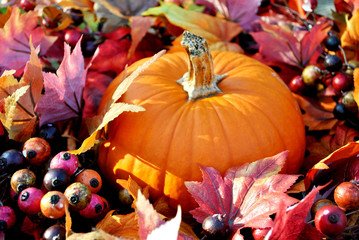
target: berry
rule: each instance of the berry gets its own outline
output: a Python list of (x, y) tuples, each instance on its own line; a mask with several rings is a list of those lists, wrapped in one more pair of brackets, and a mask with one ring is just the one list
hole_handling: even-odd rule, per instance
[(65, 213), (68, 206), (69, 205), (67, 200), (63, 193), (58, 191), (49, 191), (42, 197), (40, 205), (41, 211), (44, 216), (48, 218), (54, 219), (58, 219), (62, 217)]
[(90, 190), (92, 193), (96, 193), (101, 189), (102, 185), (102, 179), (99, 173), (94, 170), (90, 169), (85, 169), (76, 176), (75, 181), (78, 182), (85, 184)]
[(358, 108), (358, 106), (355, 100), (354, 99), (354, 91), (352, 90), (349, 91), (344, 93), (342, 98), (341, 103), (343, 103), (345, 108), (352, 112), (352, 113), (357, 112)]
[(39, 131), (39, 137), (44, 139), (49, 142), (56, 140), (60, 137), (60, 133), (58, 127), (55, 125), (50, 123), (42, 126)]
[(76, 26), (80, 25), (83, 21), (83, 14), (81, 10), (70, 8), (72, 9), (67, 9), (66, 12), (67, 13), (71, 15), (72, 23), (72, 24)]
[(121, 205), (126, 206), (130, 206), (132, 203), (134, 199), (133, 198), (130, 194), (127, 189), (122, 188), (122, 189), (119, 190), (119, 200), (121, 204)]
[(40, 189), (33, 187), (29, 187), (22, 191), (21, 192), (18, 198), (18, 205), (21, 211), (29, 215), (37, 214), (37, 213), (41, 211), (40, 206), (41, 200), (44, 195), (44, 194)]
[(83, 35), (80, 32), (74, 29), (67, 29), (65, 32), (64, 36), (64, 40), (71, 46), (74, 47), (81, 37)]
[(336, 36), (333, 35), (328, 37), (324, 40), (324, 43), (323, 41), (325, 47), (330, 51), (338, 51), (341, 43), (339, 38)]
[(332, 205), (327, 205), (318, 210), (318, 211), (315, 216), (315, 227), (322, 233), (330, 237), (335, 237), (342, 233), (344, 231), (347, 224), (347, 218), (343, 210), (341, 210), (338, 206)]
[(44, 176), (43, 183), (45, 188), (50, 191), (56, 190), (58, 191), (62, 191), (66, 189), (66, 188), (70, 183), (70, 177), (67, 171), (61, 168), (53, 168), (55, 169), (50, 169)]
[(79, 211), (79, 213), (82, 217), (86, 218), (91, 219), (95, 218), (101, 215), (102, 211), (105, 209), (104, 202), (102, 197), (94, 193), (93, 192), (91, 200), (87, 207)]
[(53, 157), (50, 163), (50, 169), (59, 168), (61, 168), (67, 171), (70, 176), (71, 176), (74, 174), (78, 167), (78, 163), (79, 164), (77, 156), (73, 154), (69, 153), (65, 151), (61, 151), (63, 152), (60, 152)]
[(14, 211), (11, 207), (7, 206), (0, 206), (0, 231), (4, 231), (14, 226), (16, 221), (16, 216)]
[(300, 92), (305, 89), (306, 85), (303, 80), (301, 76), (297, 75), (298, 76), (293, 77), (290, 82), (289, 85), (289, 89), (290, 87), (291, 91), (296, 92)]
[(324, 198), (325, 199), (320, 199), (314, 202), (314, 203), (311, 208), (311, 212), (314, 217), (316, 213), (320, 208), (321, 208), (327, 205), (336, 205), (331, 200)]
[(227, 236), (228, 236), (229, 231), (229, 227), (224, 215), (218, 214), (214, 214), (205, 218), (202, 224), (202, 228), (204, 232), (205, 235), (211, 238), (223, 238)]
[(36, 6), (35, 0), (34, 1), (30, 0), (21, 0), (20, 3), (20, 7), (25, 11), (29, 11), (34, 10), (34, 9)]
[(256, 228), (252, 230), (252, 235), (254, 239), (255, 240), (264, 240), (266, 236), (270, 230), (270, 228)]
[(341, 70), (343, 64), (341, 58), (339, 56), (335, 55), (327, 54), (324, 60), (324, 68), (330, 72), (336, 72), (340, 70)]
[(66, 238), (66, 230), (64, 226), (59, 224), (54, 224), (45, 230), (42, 237), (43, 240), (65, 240)]
[(311, 86), (315, 85), (317, 81), (321, 76), (321, 71), (317, 66), (313, 65), (309, 65), (305, 67), (302, 72), (302, 78), (305, 84), (309, 86)]
[(346, 109), (344, 104), (342, 103), (337, 103), (335, 107), (334, 108), (333, 113), (335, 118), (339, 120), (343, 120), (347, 119), (347, 118), (349, 114), (348, 110)]
[(91, 200), (92, 196), (92, 194), (89, 188), (84, 184), (77, 182), (75, 182), (68, 186), (65, 191), (64, 194), (68, 201), (70, 206), (70, 209), (73, 210), (78, 211), (83, 209), (87, 207), (89, 204)]
[(349, 89), (353, 84), (353, 82), (352, 77), (344, 73), (340, 72), (333, 77), (332, 82), (333, 83), (331, 83), (334, 89), (339, 92), (342, 91)]
[(344, 210), (344, 211), (349, 210), (355, 210), (359, 209), (359, 188), (355, 183), (351, 182), (342, 182), (335, 188), (334, 193), (334, 200), (338, 206)]
[(96, 40), (94, 38), (88, 37), (84, 37), (81, 43), (81, 47), (82, 51), (84, 57), (92, 57), (95, 52), (97, 48)]
[(45, 139), (37, 137), (35, 137), (28, 139), (24, 144), (23, 149), (22, 147), (22, 152), (26, 160), (31, 164), (37, 166), (39, 166), (43, 164), (47, 161), (48, 161), (51, 155), (51, 149), (50, 145)]
[(31, 170), (27, 169), (19, 169), (21, 170), (17, 170), (12, 176), (10, 182), (12, 188), (16, 193), (20, 193), (20, 192), (28, 187), (32, 187), (35, 186), (36, 182), (36, 175)]
[(11, 172), (18, 169), (23, 166), (24, 162), (24, 158), (21, 152), (15, 149), (9, 149), (1, 154), (0, 159), (0, 172)]

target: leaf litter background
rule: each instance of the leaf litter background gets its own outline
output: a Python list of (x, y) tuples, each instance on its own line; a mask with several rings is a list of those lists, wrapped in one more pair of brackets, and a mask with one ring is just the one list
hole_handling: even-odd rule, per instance
[[(35, 134), (37, 128), (47, 123), (60, 123), (68, 150), (78, 154), (94, 148), (104, 137), (103, 130), (109, 122), (125, 111), (144, 111), (142, 107), (117, 102), (136, 76), (164, 53), (181, 51), (180, 40), (184, 29), (206, 38), (211, 50), (231, 51), (246, 54), (278, 70), (284, 82), (288, 84), (292, 77), (299, 74), (307, 64), (315, 64), (323, 51), (321, 44), (335, 23), (341, 36), (341, 42), (347, 58), (358, 60), (359, 44), (359, 0), (317, 1), (316, 7), (312, 5), (315, 1), (296, 0), (284, 1), (271, 1), (271, 7), (261, 7), (261, 1), (223, 0), (170, 0), (166, 1), (148, 0), (93, 1), (83, 0), (37, 0), (35, 10), (25, 12), (20, 9), (17, 0), (1, 4), (0, 25), (1, 74), (0, 81), (0, 105), (1, 135), (22, 143)], [(200, 166), (203, 176), (203, 182), (187, 182), (186, 187), (200, 206), (189, 213), (182, 213), (181, 208), (170, 209), (164, 197), (151, 204), (147, 188), (142, 189), (131, 179), (118, 181), (133, 197), (133, 213), (119, 214), (113, 209), (97, 224), (92, 232), (84, 234), (71, 231), (72, 219), (67, 213), (66, 226), (69, 239), (97, 238), (110, 239), (157, 239), (165, 234), (167, 239), (199, 239), (193, 230), (194, 222), (202, 223), (206, 215), (223, 214), (230, 225), (230, 236), (234, 239), (244, 239), (243, 228), (262, 228), (271, 229), (267, 239), (322, 239), (323, 235), (307, 222), (312, 218), (309, 210), (315, 200), (327, 197), (338, 183), (356, 175), (359, 146), (358, 122), (350, 124), (334, 118), (333, 109), (335, 105), (333, 89), (328, 88), (315, 98), (293, 93), (303, 112), (303, 117), (307, 130), (307, 152), (302, 170), (299, 175), (288, 175), (279, 173), (286, 159), (287, 151), (252, 163), (230, 168), (223, 177), (215, 169), (208, 166)], [(107, 86), (116, 75), (125, 70), (126, 66), (144, 57), (153, 57), (121, 83), (103, 113), (96, 112), (99, 102)], [(21, 230), (39, 239), (42, 226), (25, 219)], [(81, 49), (81, 43), (88, 35), (95, 39), (96, 51), (88, 57)], [(68, 29), (74, 29), (83, 34), (76, 44), (70, 45), (64, 42), (64, 32)], [(64, 9), (73, 8), (83, 11), (84, 23), (75, 27), (68, 13)], [(359, 69), (354, 71), (354, 100), (359, 103)], [(50, 28), (38, 20), (45, 16), (51, 20), (60, 19), (55, 27)], [(315, 23), (309, 17), (316, 14)]]

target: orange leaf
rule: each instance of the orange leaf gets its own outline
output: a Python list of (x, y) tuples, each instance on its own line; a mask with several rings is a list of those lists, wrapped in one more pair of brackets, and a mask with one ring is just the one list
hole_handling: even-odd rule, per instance
[(66, 238), (68, 237), (71, 231), (72, 224), (72, 220), (69, 210), (69, 206), (66, 206), (65, 209), (65, 224), (66, 234)]
[(346, 29), (342, 35), (341, 38), (341, 44), (344, 49), (348, 60), (357, 58), (359, 53), (359, 9), (356, 9), (353, 15), (347, 23)]
[(354, 91), (353, 95), (354, 99), (358, 106), (359, 106), (359, 68), (355, 68), (353, 73), (354, 81)]

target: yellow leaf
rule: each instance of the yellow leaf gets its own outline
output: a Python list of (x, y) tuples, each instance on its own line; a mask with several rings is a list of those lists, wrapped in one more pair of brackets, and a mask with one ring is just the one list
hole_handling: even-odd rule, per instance
[(230, 41), (242, 31), (242, 29), (240, 25), (236, 23), (205, 14), (196, 12), (182, 8), (175, 4), (171, 3), (161, 3), (161, 6), (152, 8), (141, 14), (146, 16), (149, 15), (164, 17), (168, 20), (168, 22), (176, 26), (191, 32), (192, 33), (200, 36), (206, 39), (212, 51), (213, 50), (229, 50), (229, 48), (238, 52), (242, 52), (242, 48), (234, 48)]
[(348, 60), (355, 59), (355, 58), (359, 53), (359, 9), (356, 9), (353, 15), (347, 23), (346, 29), (342, 35), (341, 38), (341, 45), (344, 49)]
[(80, 147), (76, 150), (69, 151), (70, 153), (75, 154), (80, 154), (92, 148), (99, 140), (101, 134), (100, 131), (110, 122), (117, 117), (122, 113), (126, 111), (131, 112), (137, 112), (146, 110), (142, 107), (138, 106), (124, 103), (116, 103), (122, 95), (127, 90), (129, 86), (136, 77), (161, 56), (166, 52), (162, 50), (147, 61), (141, 66), (134, 71), (131, 75), (125, 78), (122, 82), (117, 88), (113, 94), (111, 100), (109, 101), (104, 109), (104, 113), (100, 113), (100, 115), (94, 116), (99, 124), (95, 130), (89, 137), (85, 139)]
[(353, 95), (354, 99), (358, 106), (359, 106), (359, 68), (355, 68), (353, 73), (354, 83), (354, 91)]

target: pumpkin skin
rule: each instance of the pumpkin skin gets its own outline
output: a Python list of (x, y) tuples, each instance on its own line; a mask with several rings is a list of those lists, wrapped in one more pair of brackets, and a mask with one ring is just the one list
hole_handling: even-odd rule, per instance
[[(238, 53), (213, 51), (212, 55), (215, 74), (226, 75), (217, 85), (222, 92), (206, 97), (188, 101), (188, 95), (177, 81), (188, 71), (188, 57), (185, 52), (167, 53), (150, 66), (136, 78), (119, 101), (143, 106), (146, 110), (138, 113), (125, 112), (111, 122), (107, 128), (108, 139), (99, 146), (98, 164), (105, 177), (116, 185), (116, 179), (128, 179), (129, 176), (142, 186), (150, 185), (150, 197), (157, 198), (164, 194), (169, 197), (171, 206), (176, 207), (179, 203), (185, 212), (198, 206), (188, 193), (184, 181), (202, 181), (202, 176), (199, 165), (211, 166), (223, 174), (229, 168), (251, 162), (289, 150), (287, 162), (281, 172), (290, 173), (297, 173), (302, 164), (305, 147), (305, 130), (300, 110), (287, 87), (273, 70), (258, 61)], [(102, 99), (99, 110), (102, 110), (123, 78), (122, 72), (109, 86)], [(127, 74), (131, 73), (148, 59), (143, 59), (128, 67)]]

